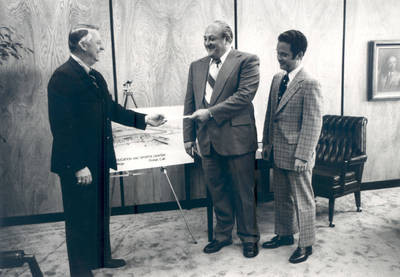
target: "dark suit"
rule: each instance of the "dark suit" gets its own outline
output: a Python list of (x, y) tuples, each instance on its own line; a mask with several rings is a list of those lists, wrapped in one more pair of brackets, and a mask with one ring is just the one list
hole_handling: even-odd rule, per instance
[(188, 115), (202, 108), (208, 108), (212, 115), (211, 119), (201, 124), (190, 120), (184, 120), (184, 143), (197, 140), (202, 157), (202, 163), (208, 188), (212, 198), (217, 221), (215, 232), (215, 238), (220, 241), (230, 239), (236, 216), (238, 233), (243, 242), (256, 242), (260, 239), (256, 221), (254, 189), (254, 166), (255, 152), (257, 148), (257, 136), (252, 102), (259, 84), (259, 60), (257, 56), (235, 50), (231, 50), (218, 73), (213, 90), (210, 103), (206, 102), (204, 98), (210, 62), (210, 57), (205, 57), (192, 63), (190, 69), (184, 107), (184, 114)]
[[(111, 126), (111, 120), (126, 125), (142, 129), (146, 127), (144, 115), (127, 110), (113, 101), (108, 91), (107, 85), (100, 72), (94, 71), (94, 80), (89, 76), (83, 68), (73, 59), (71, 58), (53, 73), (48, 85), (48, 95), (49, 117), (53, 140), (51, 164), (51, 170), (60, 176), (65, 218), (67, 246), (71, 275), (78, 275), (89, 268), (96, 268), (104, 266), (104, 260), (111, 258), (109, 231), (109, 168), (116, 169), (116, 165)], [(93, 179), (92, 183), (85, 186), (77, 184), (75, 173), (85, 167), (89, 168)]]
[[(268, 156), (273, 158), (274, 170), (273, 181), (275, 213), (275, 233), (282, 236), (289, 235), (299, 232), (299, 247), (311, 246), (315, 240), (315, 206), (314, 195), (311, 182), (312, 172), (315, 161), (315, 152), (322, 125), (322, 95), (319, 83), (303, 69), (300, 70), (291, 81), (279, 104), (278, 100), (279, 86), (285, 73), (279, 73), (275, 75), (272, 81), (263, 133), (263, 144)], [(294, 166), (296, 158), (307, 162), (307, 169), (303, 172), (297, 173)]]

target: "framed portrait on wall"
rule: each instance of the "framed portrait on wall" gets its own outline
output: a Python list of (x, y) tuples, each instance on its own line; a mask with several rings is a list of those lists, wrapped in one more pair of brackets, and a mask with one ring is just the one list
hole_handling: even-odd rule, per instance
[(380, 41), (371, 41), (369, 46), (370, 50), (369, 68), (369, 100), (400, 100), (400, 40), (384, 40)]

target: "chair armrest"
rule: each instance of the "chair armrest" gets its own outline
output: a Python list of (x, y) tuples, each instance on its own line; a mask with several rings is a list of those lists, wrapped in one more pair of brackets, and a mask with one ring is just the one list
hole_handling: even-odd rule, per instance
[(349, 168), (359, 167), (363, 164), (364, 164), (367, 159), (367, 155), (363, 154), (365, 155), (361, 155), (353, 157), (349, 160), (347, 160), (343, 161), (343, 162), (341, 170), (341, 178), (340, 182), (343, 188), (345, 181), (345, 174), (351, 169)]
[(365, 155), (355, 156), (357, 157), (353, 157), (349, 160), (344, 162), (347, 163), (349, 164), (347, 165), (354, 165), (358, 164), (365, 163), (365, 162), (367, 159), (367, 155), (363, 154)]

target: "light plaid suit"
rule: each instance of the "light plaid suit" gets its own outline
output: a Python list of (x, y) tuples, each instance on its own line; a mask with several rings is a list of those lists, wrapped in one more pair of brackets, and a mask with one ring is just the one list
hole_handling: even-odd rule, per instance
[[(322, 97), (319, 83), (302, 68), (290, 83), (278, 105), (278, 98), (279, 86), (284, 74), (283, 72), (275, 75), (272, 81), (263, 134), (263, 143), (267, 155), (274, 163), (273, 185), (275, 201), (275, 233), (279, 235), (290, 235), (299, 232), (299, 247), (311, 246), (315, 240), (315, 202), (311, 183), (312, 171), (315, 161), (315, 150), (320, 134), (322, 123)], [(308, 166), (307, 170), (301, 173), (294, 172), (294, 164), (296, 158), (307, 162)]]

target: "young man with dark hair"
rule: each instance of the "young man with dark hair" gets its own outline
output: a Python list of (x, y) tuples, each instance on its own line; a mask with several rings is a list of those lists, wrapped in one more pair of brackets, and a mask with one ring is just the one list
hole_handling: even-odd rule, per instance
[(290, 263), (297, 263), (305, 261), (312, 253), (312, 246), (315, 241), (315, 206), (314, 195), (311, 182), (313, 168), (315, 161), (315, 150), (320, 134), (322, 123), (322, 96), (319, 83), (304, 70), (301, 62), (307, 48), (307, 40), (301, 32), (296, 30), (289, 30), (279, 35), (277, 47), (277, 57), (280, 67), (284, 71), (275, 75), (272, 81), (267, 110), (264, 124), (263, 137), (263, 158), (274, 163), (273, 182), (275, 217), (275, 232), (276, 236), (262, 245), (263, 248), (275, 248), (285, 245), (292, 245), (294, 241), (293, 234), (299, 232), (299, 240), (297, 248), (289, 259)]

